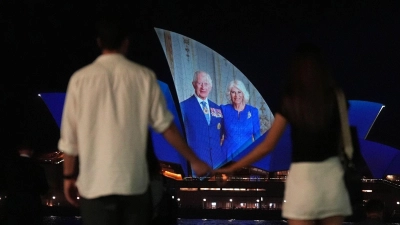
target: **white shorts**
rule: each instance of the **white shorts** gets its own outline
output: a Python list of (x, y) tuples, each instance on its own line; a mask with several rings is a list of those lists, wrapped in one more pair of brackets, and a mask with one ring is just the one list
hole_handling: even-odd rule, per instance
[(320, 162), (300, 162), (291, 164), (287, 180), (285, 186), (284, 201), (282, 209), (282, 217), (289, 219), (302, 220), (309, 220), (322, 219), (333, 216), (348, 216), (352, 214), (352, 211), (348, 194), (343, 178), (343, 169), (338, 157), (332, 157)]

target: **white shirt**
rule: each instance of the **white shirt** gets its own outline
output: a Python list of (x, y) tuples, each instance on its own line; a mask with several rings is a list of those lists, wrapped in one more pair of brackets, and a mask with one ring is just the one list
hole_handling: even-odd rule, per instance
[(208, 102), (208, 98), (204, 99), (204, 100), (199, 97), (195, 94), (194, 94), (202, 110), (203, 108), (202, 102), (204, 101), (206, 103), (206, 107), (209, 113), (209, 111), (210, 111)]
[(58, 145), (59, 149), (68, 155), (79, 156), (79, 173), (77, 184), (80, 195), (88, 199), (109, 195), (132, 195), (144, 193), (148, 189), (149, 178), (146, 157), (146, 141), (149, 124), (156, 132), (163, 132), (171, 124), (173, 117), (167, 108), (164, 97), (157, 82), (155, 74), (149, 69), (128, 60), (122, 54), (109, 54), (99, 56), (93, 63), (75, 72), (69, 82), (64, 108), (61, 127), (61, 135)]

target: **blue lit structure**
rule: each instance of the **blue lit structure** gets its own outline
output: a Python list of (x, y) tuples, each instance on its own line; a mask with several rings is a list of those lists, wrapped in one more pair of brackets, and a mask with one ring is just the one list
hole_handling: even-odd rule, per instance
[[(361, 149), (361, 153), (371, 172), (373, 178), (382, 178), (387, 175), (400, 174), (400, 150), (388, 146), (370, 141), (365, 139), (375, 120), (384, 106), (382, 104), (366, 101), (350, 100), (349, 117), (349, 121), (351, 125), (356, 127), (358, 131), (358, 136)], [(252, 165), (253, 166), (269, 172), (288, 170), (290, 165), (291, 157), (290, 127), (287, 128), (280, 141), (272, 153)], [(187, 176), (187, 163), (182, 156), (178, 154), (160, 134), (151, 131), (153, 143), (156, 154), (160, 161), (176, 164), (179, 164), (184, 172), (183, 176)], [(65, 97), (65, 93), (41, 93), (42, 98), (49, 109), (56, 123), (60, 126), (63, 106)], [(174, 122), (177, 126), (179, 130), (183, 133), (182, 127), (179, 118), (177, 109), (167, 84), (159, 81), (160, 86), (165, 97), (169, 108), (175, 117)], [(234, 162), (239, 159), (254, 148), (268, 133), (267, 131), (265, 134), (233, 159)]]
[[(222, 85), (232, 79), (241, 79), (246, 82), (248, 88), (250, 88), (253, 96), (253, 100), (252, 104), (259, 108), (261, 121), (265, 122), (263, 128), (264, 132), (262, 136), (256, 140), (251, 145), (239, 149), (235, 152), (235, 156), (232, 161), (238, 160), (254, 148), (268, 133), (269, 128), (273, 121), (273, 116), (267, 105), (262, 97), (247, 78), (235, 67), (231, 63), (214, 51), (196, 41), (182, 35), (161, 29), (155, 28), (170, 67), (179, 101), (181, 101), (194, 93), (190, 86), (194, 70), (201, 69), (212, 70), (215, 75), (213, 87), (219, 85), (220, 90), (211, 92), (211, 98), (216, 99), (218, 104), (226, 104), (224, 97), (225, 90)], [(351, 126), (356, 127), (361, 150), (361, 154), (373, 178), (382, 178), (387, 175), (395, 175), (400, 174), (400, 150), (388, 146), (365, 139), (379, 114), (384, 107), (383, 104), (368, 101), (350, 100), (349, 115), (349, 122)], [(291, 158), (291, 150), (290, 127), (288, 127), (273, 152), (251, 166), (270, 172), (289, 170)], [(188, 176), (188, 167), (187, 163), (182, 156), (177, 153), (161, 135), (151, 131), (155, 152), (160, 161), (173, 164), (180, 165), (183, 177)], [(50, 111), (58, 126), (61, 125), (62, 110), (66, 93), (40, 93), (43, 99)], [(167, 102), (169, 110), (173, 113), (175, 117), (174, 122), (183, 135), (184, 133), (179, 118), (177, 107), (180, 103), (174, 102), (168, 85), (160, 81), (158, 82)]]

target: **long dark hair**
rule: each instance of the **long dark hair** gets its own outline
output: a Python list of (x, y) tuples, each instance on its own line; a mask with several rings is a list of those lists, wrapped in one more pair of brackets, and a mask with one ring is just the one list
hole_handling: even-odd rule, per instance
[(310, 129), (317, 130), (325, 126), (327, 126), (332, 117), (333, 108), (335, 105), (335, 83), (331, 75), (331, 71), (322, 55), (321, 51), (317, 46), (310, 44), (301, 44), (296, 50), (290, 61), (287, 74), (288, 75), (283, 95), (283, 109), (289, 120), (292, 124), (305, 127)]

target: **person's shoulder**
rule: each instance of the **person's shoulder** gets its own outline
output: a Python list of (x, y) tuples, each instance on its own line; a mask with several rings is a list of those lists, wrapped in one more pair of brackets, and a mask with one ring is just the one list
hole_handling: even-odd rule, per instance
[(154, 79), (156, 79), (156, 75), (154, 71), (150, 68), (127, 58), (121, 54), (111, 54), (109, 55), (100, 55), (93, 63), (88, 65), (87, 68), (88, 70), (92, 69), (100, 71), (103, 70), (108, 73), (112, 70), (113, 71), (124, 71), (123, 73), (127, 75), (134, 75), (137, 77), (144, 77)]
[(91, 64), (88, 64), (78, 69), (72, 74), (71, 79), (73, 78), (76, 79), (79, 77), (84, 75), (85, 74), (86, 74), (95, 67), (93, 63), (89, 63)]
[(29, 157), (20, 157), (22, 156), (18, 157), (17, 162), (20, 163), (28, 165), (33, 167), (37, 167), (37, 168), (41, 167), (40, 163), (36, 159)]
[(121, 64), (122, 64), (130, 69), (136, 73), (137, 73), (145, 75), (155, 76), (155, 72), (150, 68), (137, 62), (131, 60), (126, 58), (123, 59), (125, 60), (121, 60)]
[(208, 98), (209, 105), (214, 107), (215, 108), (220, 108), (220, 106), (214, 102), (209, 99)]
[(194, 102), (192, 101), (196, 99), (195, 98), (193, 94), (192, 96), (191, 96), (184, 100), (180, 102), (181, 105), (185, 105), (191, 102)]
[(246, 103), (246, 107), (249, 111), (258, 112), (258, 109), (255, 107), (251, 105), (247, 104)]
[(93, 75), (97, 75), (98, 76), (101, 72), (103, 69), (105, 74), (106, 72), (105, 68), (100, 66), (95, 63), (97, 61), (95, 61), (82, 67), (78, 69), (74, 72), (70, 78), (69, 83), (72, 84), (76, 84), (85, 79), (93, 77)]
[(227, 110), (231, 108), (233, 108), (231, 104), (221, 104), (220, 107), (223, 111), (226, 110)]
[(245, 107), (251, 110), (257, 109), (257, 108), (249, 104), (246, 104)]

